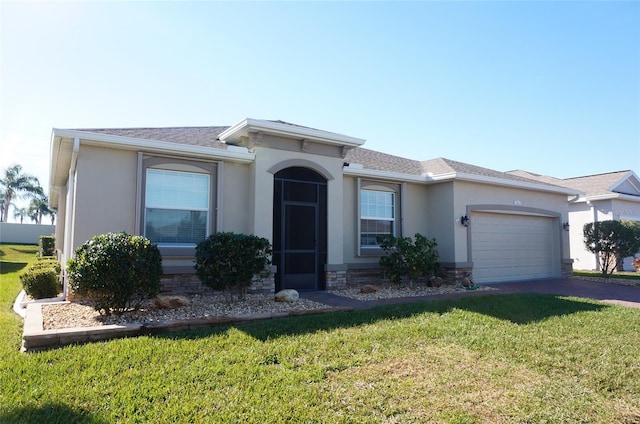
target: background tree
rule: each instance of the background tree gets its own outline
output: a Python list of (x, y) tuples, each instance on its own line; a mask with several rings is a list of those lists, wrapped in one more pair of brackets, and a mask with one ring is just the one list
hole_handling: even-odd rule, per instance
[(14, 218), (17, 219), (19, 218), (21, 225), (23, 222), (24, 218), (28, 216), (28, 211), (26, 208), (22, 207), (23, 208), (14, 208)]
[(33, 218), (36, 224), (42, 224), (43, 215), (52, 215), (55, 213), (48, 207), (48, 200), (47, 196), (41, 193), (32, 196), (29, 206), (28, 212), (29, 216)]
[(621, 263), (625, 257), (633, 256), (640, 251), (640, 224), (630, 221), (611, 220), (592, 223), (588, 223), (583, 227), (584, 243), (588, 251), (599, 255), (601, 265), (602, 275), (606, 278), (622, 265)]
[(4, 174), (0, 179), (0, 187), (3, 192), (3, 198), (2, 207), (0, 211), (0, 222), (5, 222), (8, 218), (9, 208), (14, 198), (19, 197), (22, 193), (43, 194), (43, 190), (37, 178), (34, 176), (22, 172), (22, 166), (15, 164), (4, 169)]

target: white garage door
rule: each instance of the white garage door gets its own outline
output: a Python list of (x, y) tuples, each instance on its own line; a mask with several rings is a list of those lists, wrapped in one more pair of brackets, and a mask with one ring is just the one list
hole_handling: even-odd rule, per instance
[(560, 277), (560, 271), (558, 231), (552, 218), (545, 217), (496, 213), (474, 212), (471, 216), (471, 237), (473, 272), (473, 278), (475, 282), (482, 283), (514, 281), (556, 277)]

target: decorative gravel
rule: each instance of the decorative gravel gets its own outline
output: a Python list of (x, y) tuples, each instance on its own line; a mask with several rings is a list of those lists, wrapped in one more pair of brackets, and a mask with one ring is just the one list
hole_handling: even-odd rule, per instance
[(202, 295), (185, 296), (189, 301), (189, 305), (171, 309), (159, 309), (153, 306), (150, 302), (138, 311), (130, 311), (119, 315), (115, 314), (108, 316), (100, 315), (89, 302), (55, 303), (42, 305), (43, 325), (44, 330), (53, 329), (100, 326), (104, 325), (134, 323), (152, 323), (176, 321), (212, 317), (226, 317), (260, 315), (264, 314), (325, 309), (330, 306), (308, 300), (302, 299), (292, 303), (280, 302), (275, 302), (273, 295), (255, 295), (247, 294), (246, 300), (230, 303), (226, 301), (223, 295), (206, 296)]
[[(470, 290), (460, 286), (452, 286), (430, 287), (423, 285), (416, 285), (413, 287), (401, 284), (385, 284), (381, 285), (374, 285), (378, 291), (371, 293), (361, 293), (361, 286), (355, 286), (340, 290), (335, 290), (330, 293), (349, 298), (363, 301), (367, 301), (392, 298), (409, 297), (429, 296), (454, 293), (466, 292)], [(478, 291), (498, 290), (494, 288), (483, 286), (476, 286), (471, 290)]]
[[(43, 325), (44, 330), (66, 328), (89, 327), (115, 324), (168, 322), (213, 317), (224, 317), (245, 316), (318, 310), (330, 308), (330, 306), (302, 298), (293, 303), (275, 302), (273, 295), (248, 294), (244, 301), (230, 303), (221, 295), (201, 295), (185, 296), (189, 301), (189, 305), (172, 309), (158, 309), (150, 302), (138, 311), (132, 311), (108, 316), (100, 315), (89, 302), (85, 301), (67, 303), (65, 302), (42, 305)], [(446, 286), (435, 288), (418, 285), (411, 287), (404, 285), (382, 284), (374, 286), (379, 290), (374, 293), (360, 293), (361, 286), (354, 286), (341, 290), (331, 291), (332, 294), (363, 301), (393, 298), (436, 295), (468, 291), (462, 287)], [(488, 287), (479, 286), (474, 290), (496, 290)]]

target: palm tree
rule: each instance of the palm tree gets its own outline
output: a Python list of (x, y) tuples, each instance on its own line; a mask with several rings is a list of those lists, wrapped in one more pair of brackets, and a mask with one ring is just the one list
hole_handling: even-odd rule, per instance
[(14, 208), (14, 217), (15, 219), (19, 218), (22, 225), (24, 218), (28, 216), (28, 211), (27, 209), (23, 207), (24, 208)]
[(35, 194), (43, 194), (43, 190), (39, 183), (38, 179), (34, 176), (22, 172), (22, 166), (15, 164), (5, 169), (4, 173), (4, 177), (0, 178), (0, 185), (4, 194), (3, 197), (2, 207), (0, 213), (0, 222), (6, 221), (8, 218), (9, 207), (12, 203), (12, 200), (23, 192)]
[(48, 199), (46, 195), (42, 194), (35, 196), (33, 196), (30, 202), (28, 212), (29, 216), (33, 218), (36, 224), (41, 224), (43, 215), (50, 215), (54, 213), (48, 206)]

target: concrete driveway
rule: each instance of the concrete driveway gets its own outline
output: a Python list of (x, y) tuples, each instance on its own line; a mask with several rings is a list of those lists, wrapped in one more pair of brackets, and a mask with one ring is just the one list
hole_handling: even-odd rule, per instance
[(534, 293), (581, 297), (599, 300), (604, 302), (636, 308), (640, 308), (640, 286), (631, 286), (591, 281), (573, 278), (565, 279), (537, 280), (520, 282), (487, 284), (485, 285), (499, 289), (494, 291), (471, 291), (422, 297), (414, 297), (396, 298), (367, 301), (356, 300), (336, 295), (326, 291), (306, 292), (299, 293), (301, 297), (320, 302), (331, 306), (360, 309), (381, 305), (404, 303), (426, 300), (454, 299), (466, 296), (476, 296), (515, 293)]

